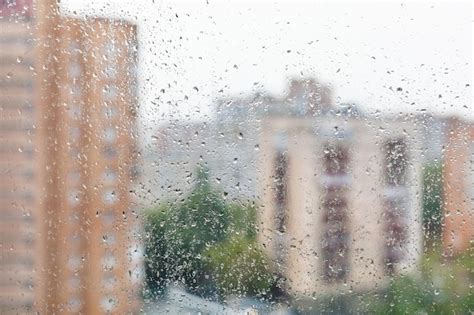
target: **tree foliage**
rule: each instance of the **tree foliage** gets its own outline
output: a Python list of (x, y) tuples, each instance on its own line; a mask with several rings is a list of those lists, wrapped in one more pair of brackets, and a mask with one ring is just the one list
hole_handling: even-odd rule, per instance
[(423, 223), (425, 239), (433, 242), (438, 240), (441, 233), (441, 229), (443, 210), (443, 190), (442, 171), (442, 167), (440, 163), (436, 163), (425, 166), (423, 173)]
[(454, 260), (448, 261), (435, 252), (430, 253), (423, 259), (423, 272), (422, 277), (404, 276), (393, 279), (388, 289), (376, 299), (370, 301), (369, 306), (369, 312), (375, 314), (472, 314), (474, 311), (474, 295), (472, 289), (472, 284), (474, 280), (474, 255), (474, 248), (472, 247)]
[(181, 202), (167, 203), (146, 212), (145, 229), (146, 236), (145, 247), (145, 266), (148, 295), (153, 296), (161, 295), (169, 284), (176, 283), (184, 285), (187, 289), (196, 294), (208, 296), (218, 293), (221, 298), (228, 294), (251, 295), (268, 292), (273, 278), (267, 259), (256, 241), (256, 207), (252, 204), (227, 204), (221, 194), (213, 190), (209, 182), (206, 170), (199, 169), (194, 189)]
[(226, 238), (229, 222), (229, 214), (228, 209), (220, 195), (212, 190), (208, 180), (206, 171), (201, 169), (194, 188), (184, 201), (171, 204), (169, 203), (147, 212), (145, 225), (146, 239), (145, 246), (146, 256), (145, 263), (147, 284), (150, 291), (159, 294), (169, 283), (174, 282), (182, 283), (192, 291), (200, 293), (206, 290), (207, 277), (201, 255), (203, 250)]
[(269, 262), (257, 242), (251, 238), (240, 236), (236, 236), (225, 242), (218, 244), (207, 250), (204, 254), (209, 269), (214, 274), (220, 296), (229, 296), (227, 295), (242, 296), (250, 295), (255, 296), (268, 296), (276, 278), (272, 275)]

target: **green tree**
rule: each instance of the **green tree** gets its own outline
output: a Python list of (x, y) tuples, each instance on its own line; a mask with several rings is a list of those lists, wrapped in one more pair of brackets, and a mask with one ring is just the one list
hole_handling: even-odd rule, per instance
[(145, 247), (145, 266), (148, 297), (160, 296), (170, 283), (181, 283), (193, 293), (208, 296), (217, 294), (222, 298), (230, 294), (239, 295), (267, 295), (275, 283), (268, 260), (256, 240), (256, 221), (257, 213), (255, 204), (226, 203), (221, 194), (213, 190), (209, 182), (206, 170), (200, 169), (197, 173), (196, 183), (192, 191), (181, 202), (167, 203), (146, 212), (145, 229), (146, 236)]
[(221, 195), (211, 189), (206, 169), (199, 169), (195, 186), (189, 195), (180, 202), (173, 204), (168, 203), (146, 213), (145, 228), (146, 237), (145, 246), (146, 255), (145, 260), (146, 280), (150, 295), (162, 294), (164, 289), (169, 283), (178, 282), (183, 284), (194, 293), (205, 294), (209, 291), (209, 277), (206, 273), (201, 254), (203, 250), (225, 239), (229, 225), (229, 211)]
[(248, 237), (236, 235), (227, 241), (220, 243), (205, 251), (203, 255), (208, 265), (208, 269), (214, 276), (217, 286), (219, 295), (223, 297), (231, 295), (240, 296), (269, 296), (276, 279), (272, 274), (269, 262), (256, 240)]
[(251, 239), (255, 239), (257, 234), (256, 223), (257, 217), (257, 213), (255, 204), (245, 204), (236, 203), (228, 205), (229, 222), (228, 235), (230, 236), (235, 235), (239, 235), (244, 236)]
[(440, 239), (443, 210), (443, 190), (442, 171), (442, 167), (440, 163), (435, 163), (425, 166), (423, 173), (423, 225), (425, 240), (431, 248)]
[(431, 252), (423, 259), (423, 277), (404, 276), (393, 279), (389, 287), (386, 291), (374, 298), (368, 300), (368, 313), (373, 314), (472, 314), (474, 311), (474, 295), (472, 289), (472, 284), (474, 280), (474, 248), (472, 247), (461, 255), (452, 260), (446, 261), (439, 253)]

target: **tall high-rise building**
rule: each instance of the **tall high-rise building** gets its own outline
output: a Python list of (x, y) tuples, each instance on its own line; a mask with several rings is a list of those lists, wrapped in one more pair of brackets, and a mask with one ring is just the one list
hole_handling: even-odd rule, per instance
[(75, 312), (80, 310), (92, 314), (108, 311), (123, 313), (134, 309), (138, 296), (134, 288), (140, 280), (133, 265), (134, 250), (139, 250), (132, 233), (137, 226), (133, 205), (132, 182), (135, 175), (134, 145), (136, 98), (135, 88), (137, 52), (136, 27), (126, 22), (102, 19), (81, 20), (63, 17), (60, 30), (58, 78), (59, 82), (56, 137), (59, 149), (57, 153), (57, 176), (61, 179), (55, 216), (58, 222), (55, 242), (56, 259), (56, 304)]
[(37, 122), (40, 114), (35, 103), (35, 79), (33, 75), (35, 64), (35, 52), (34, 31), (35, 21), (30, 1), (0, 1), (0, 161), (0, 236), (0, 314), (25, 313), (32, 310), (42, 292), (37, 285), (43, 280), (41, 272), (43, 264), (41, 248), (44, 244), (37, 238), (42, 228), (41, 211), (41, 185), (42, 170), (36, 162), (42, 160), (41, 154), (37, 149)]
[(1, 49), (2, 144), (1, 169), (7, 181), (2, 181), (2, 253), (1, 310), (5, 313), (27, 313), (35, 310), (46, 313), (65, 313), (80, 312), (95, 314), (111, 312), (126, 313), (137, 309), (140, 278), (140, 248), (136, 234), (138, 225), (134, 209), (133, 190), (135, 171), (135, 133), (137, 42), (136, 27), (128, 22), (108, 19), (81, 19), (61, 17), (54, 5), (39, 3), (34, 7), (23, 2), (17, 9), (18, 13), (5, 1), (2, 12)]

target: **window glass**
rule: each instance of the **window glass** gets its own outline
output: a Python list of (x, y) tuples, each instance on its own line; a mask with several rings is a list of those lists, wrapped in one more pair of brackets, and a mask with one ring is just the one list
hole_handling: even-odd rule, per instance
[(474, 111), (472, 99), (473, 6), (469, 1), (444, 3), (428, 1), (259, 1), (49, 0), (0, 0), (0, 249), (0, 314), (474, 314)]

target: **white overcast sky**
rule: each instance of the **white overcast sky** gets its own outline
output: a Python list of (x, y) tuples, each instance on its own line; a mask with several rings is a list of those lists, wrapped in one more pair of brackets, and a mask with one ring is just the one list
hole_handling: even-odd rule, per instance
[(98, 0), (92, 1), (62, 0), (62, 9), (68, 14), (118, 17), (133, 21), (138, 25), (140, 46), (140, 102), (143, 126), (147, 128), (172, 118), (206, 119), (212, 115), (211, 105), (217, 97), (247, 94), (257, 90), (264, 90), (276, 96), (283, 94), (288, 77), (313, 76), (333, 87), (336, 102), (354, 102), (367, 112), (378, 110), (389, 113), (414, 112), (425, 109), (435, 113), (474, 117), (472, 102), (472, 4), (468, 2), (455, 3), (405, 2), (394, 1), (382, 2), (275, 2), (271, 1), (255, 2), (202, 1), (184, 2)]

